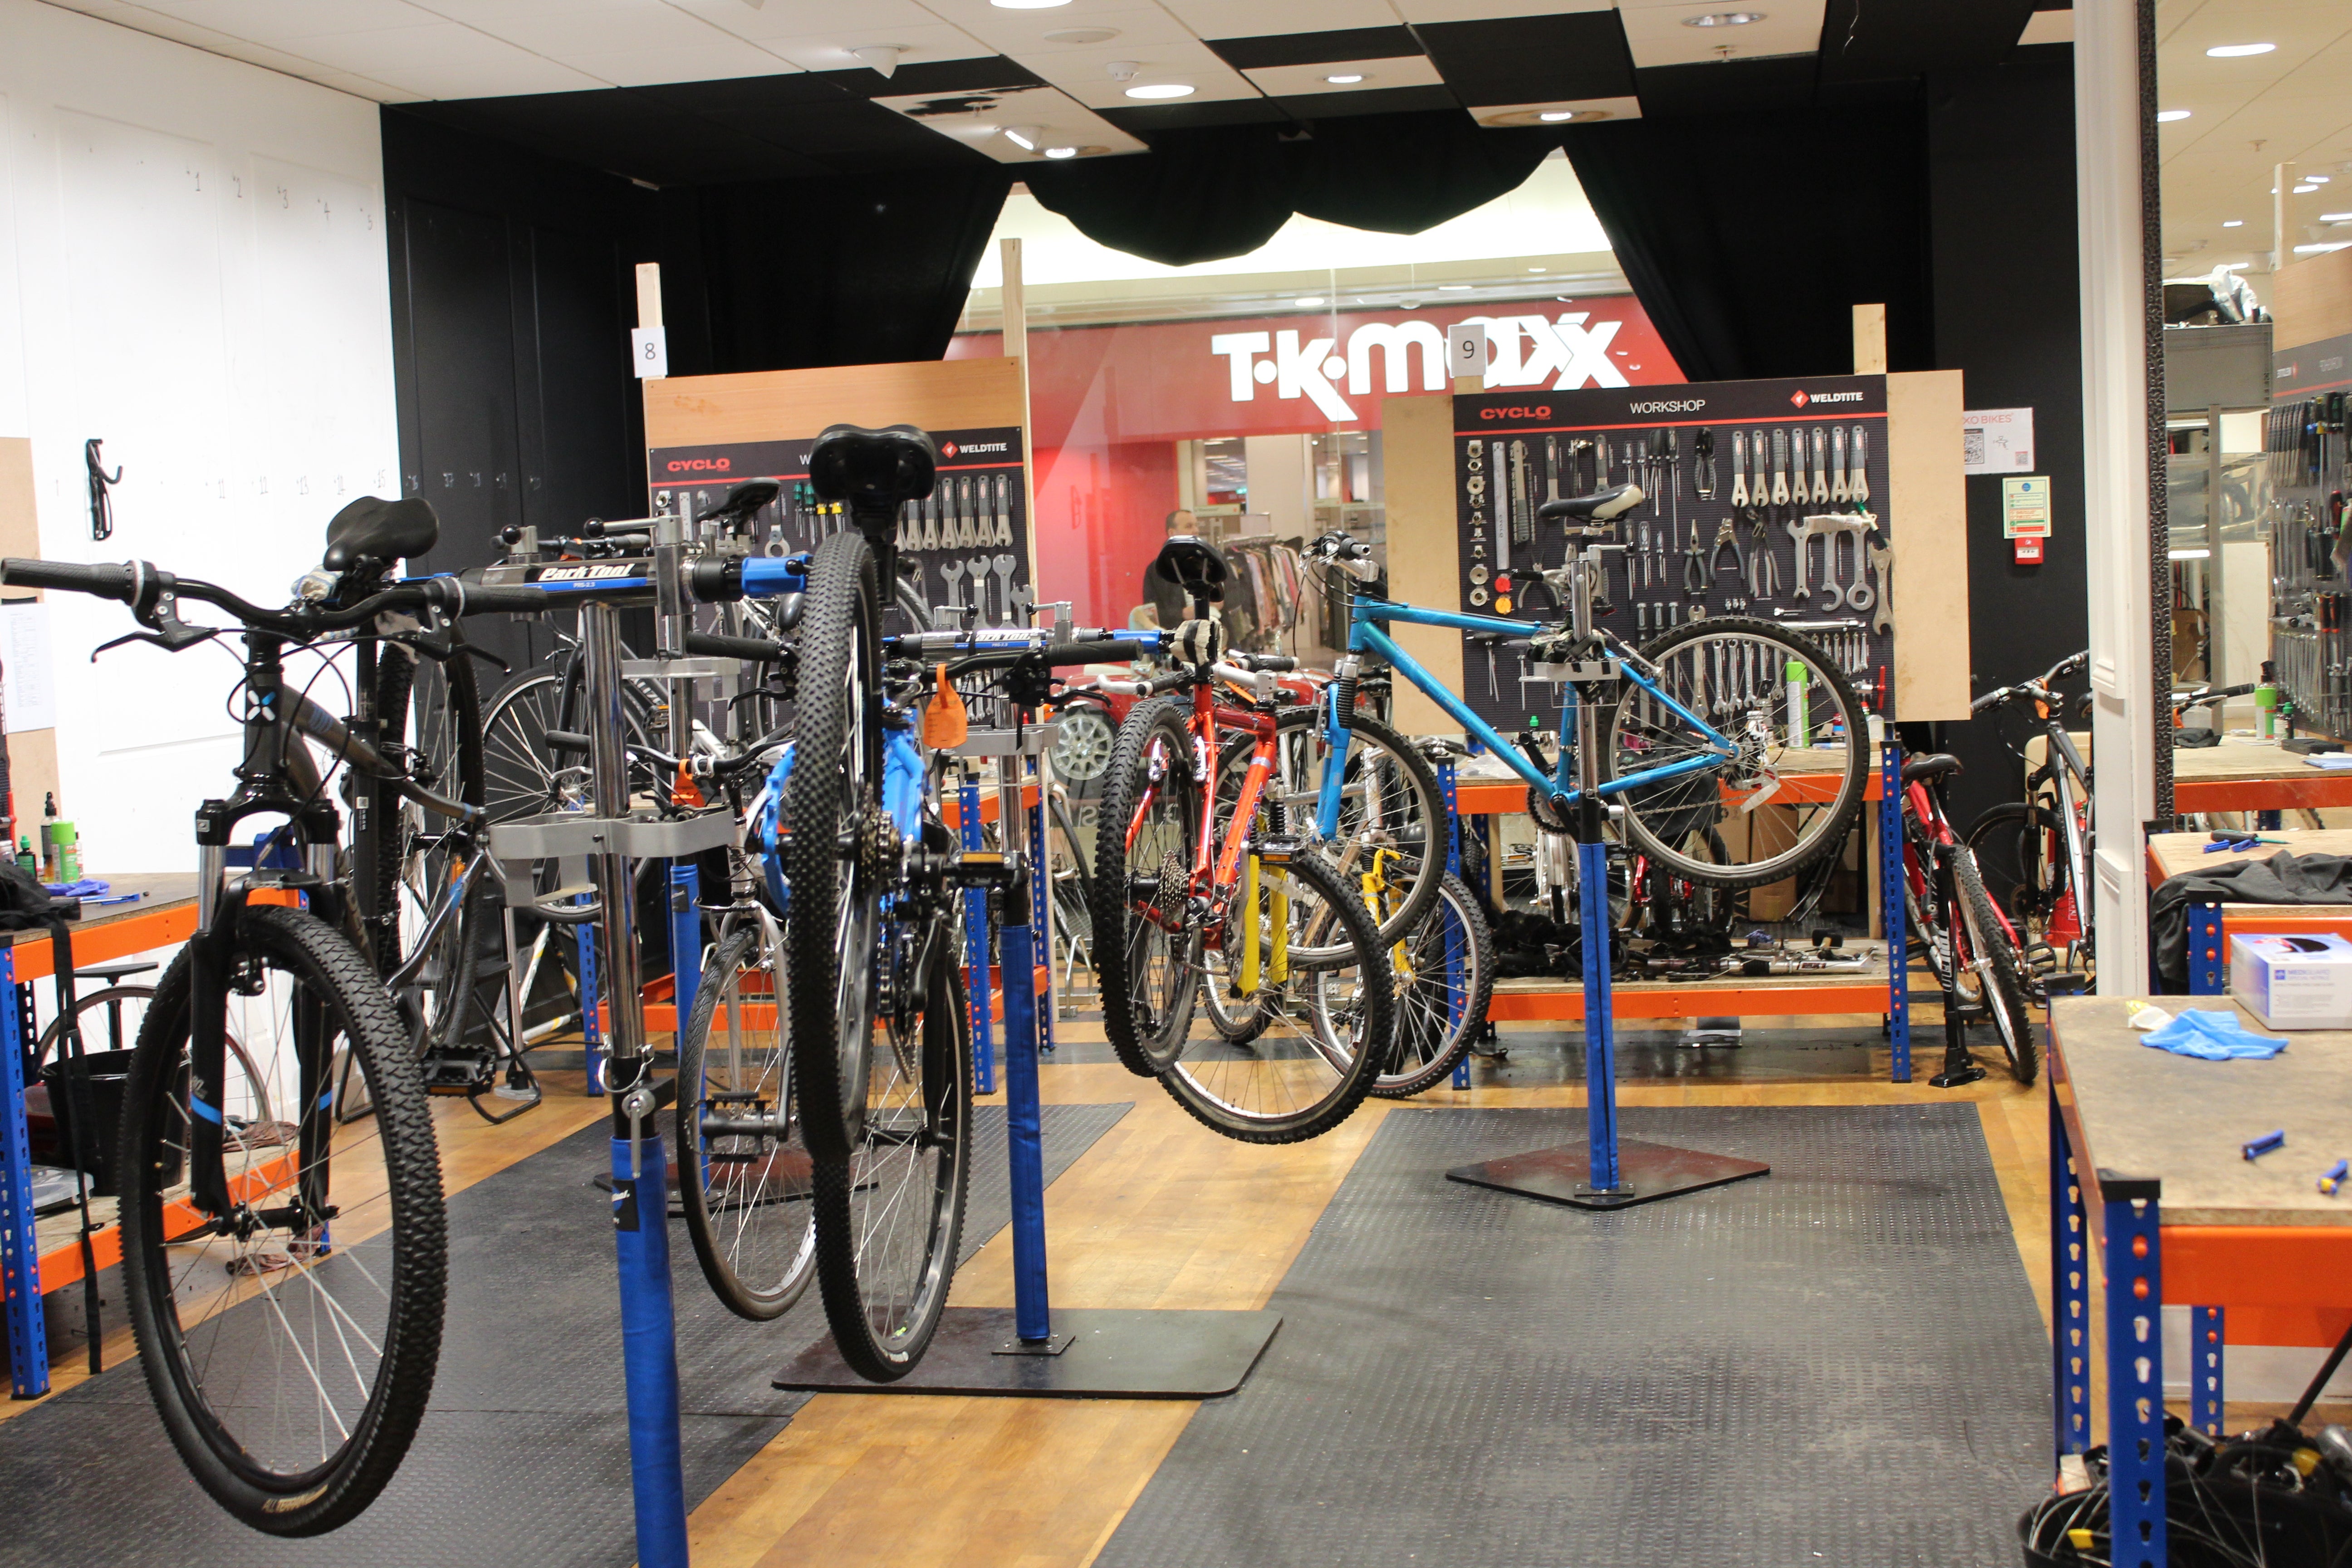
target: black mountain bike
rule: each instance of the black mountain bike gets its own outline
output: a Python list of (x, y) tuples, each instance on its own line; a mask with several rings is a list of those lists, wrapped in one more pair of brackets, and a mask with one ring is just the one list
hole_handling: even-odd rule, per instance
[[(386, 563), (429, 549), (436, 526), (425, 503), (362, 499), (338, 518), (337, 543), (296, 603), (276, 611), (141, 562), (91, 566), (14, 559), (0, 563), (0, 581), (122, 601), (144, 629), (129, 637), (177, 653), (221, 634), (179, 618), (184, 601), (210, 603), (242, 622), (244, 754), (232, 794), (198, 808), (198, 929), (156, 985), (130, 1066), (121, 1133), (125, 1289), (147, 1383), (173, 1441), (199, 1483), (236, 1518), (273, 1535), (310, 1536), (348, 1522), (377, 1496), (405, 1454), (433, 1384), (442, 1322), (446, 1245), (437, 1148), (412, 1043), (363, 941), (334, 806), (310, 744), (373, 776), (398, 779), (401, 796), (465, 826), (479, 824), (480, 809), (424, 789), (288, 682), (285, 656), (383, 615), (541, 609), (539, 589), (481, 589), (442, 578), (372, 592)], [(232, 835), (255, 817), (282, 819), (289, 850), (233, 879), (226, 862)], [(337, 1082), (364, 1085), (363, 1111), (337, 1104)], [(467, 889), (452, 889), (435, 941), (448, 935)]]

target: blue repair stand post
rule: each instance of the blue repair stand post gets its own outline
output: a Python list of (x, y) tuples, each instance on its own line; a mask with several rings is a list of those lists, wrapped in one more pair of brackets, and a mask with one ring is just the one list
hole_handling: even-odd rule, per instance
[[(1048, 758), (1056, 726), (1034, 722), (986, 731), (974, 724), (961, 752), (998, 759), (1000, 836), (1006, 853), (1022, 857), (1027, 898), (1008, 898), (1009, 908), (1027, 904), (1028, 920), (1009, 919), (996, 928), (1015, 1303), (1013, 1309), (948, 1307), (923, 1358), (907, 1376), (889, 1384), (867, 1384), (846, 1366), (829, 1335), (794, 1359), (775, 1379), (777, 1388), (835, 1392), (1062, 1397), (1202, 1398), (1231, 1394), (1244, 1381), (1282, 1321), (1272, 1310), (1171, 1310), (1051, 1308), (1046, 1250), (1040, 1052), (1054, 1004), (1049, 863), (1045, 804), (1052, 786)], [(984, 923), (968, 951), (976, 1026), (991, 1012), (988, 930)], [(967, 786), (958, 796), (968, 843), (977, 834), (978, 789)]]
[[(1767, 1163), (1619, 1137), (1615, 1096), (1608, 847), (1602, 832), (1608, 807), (1596, 794), (1600, 714), (1613, 704), (1617, 663), (1611, 658), (1594, 663), (1537, 668), (1536, 673), (1567, 683), (1572, 694), (1580, 800), (1570, 811), (1577, 857), (1588, 1096), (1588, 1137), (1584, 1141), (1450, 1169), (1447, 1179), (1580, 1208), (1618, 1209), (1768, 1173)], [(1587, 588), (1579, 587), (1579, 622), (1588, 614)]]
[(7, 1358), (13, 1398), (34, 1399), (49, 1393), (50, 1376), (39, 1270), (24, 1093), (24, 1033), (11, 951), (0, 946), (0, 1309), (5, 1309)]

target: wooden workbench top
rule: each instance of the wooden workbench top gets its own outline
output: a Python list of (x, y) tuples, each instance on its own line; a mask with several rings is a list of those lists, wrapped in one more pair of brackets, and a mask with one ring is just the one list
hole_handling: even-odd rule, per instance
[[(86, 904), (81, 918), (68, 924), (76, 934), (174, 906), (194, 904), (197, 878), (191, 872), (112, 875), (94, 871), (90, 879), (109, 882), (112, 895), (135, 892), (145, 895), (129, 902), (94, 906)], [(0, 931), (0, 945), (49, 941), (48, 929), (43, 927), (26, 931)]]
[(2303, 777), (2322, 773), (2322, 769), (2312, 766), (2302, 753), (2284, 751), (2277, 742), (2227, 734), (2217, 746), (2173, 749), (2173, 771), (2176, 781), (2238, 781), (2284, 776)]
[(2152, 886), (2173, 876), (2253, 859), (2265, 859), (2284, 850), (2299, 855), (2316, 854), (2352, 856), (2352, 829), (2265, 829), (2256, 835), (2263, 839), (2284, 839), (2284, 844), (2262, 843), (2246, 852), (2221, 851), (2209, 854), (2204, 849), (2212, 841), (2207, 832), (2184, 832), (2150, 835), (2147, 841)]
[[(2352, 1189), (2335, 1198), (2317, 1193), (2316, 1177), (2339, 1158), (2352, 1156), (2352, 1031), (2288, 1031), (2289, 1047), (2271, 1060), (2204, 1061), (2150, 1047), (2127, 1021), (2127, 999), (2109, 997), (2053, 998), (2049, 1016), (2053, 1055), (2063, 1062), (2052, 1079), (2086, 1167), (2162, 1180), (2162, 1218), (2167, 1225), (2352, 1227)], [(2255, 1033), (2276, 1036), (2227, 998), (2167, 996), (2152, 1000), (2166, 1011), (2231, 1008)], [(2242, 1144), (2282, 1127), (2288, 1136), (2285, 1147), (2255, 1162), (2242, 1158)]]

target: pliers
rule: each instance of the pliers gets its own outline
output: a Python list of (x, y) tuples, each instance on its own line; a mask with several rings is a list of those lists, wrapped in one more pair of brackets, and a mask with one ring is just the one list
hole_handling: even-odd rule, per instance
[(1748, 513), (1750, 521), (1754, 548), (1748, 558), (1747, 579), (1750, 600), (1769, 600), (1780, 593), (1780, 576), (1776, 558), (1770, 550), (1764, 518), (1751, 508)]
[(1735, 563), (1735, 582), (1744, 584), (1747, 577), (1747, 560), (1731, 519), (1727, 516), (1720, 523), (1706, 562), (1706, 574), (1710, 589), (1719, 576), (1718, 565), (1721, 552), (1727, 545), (1733, 550)]
[(1711, 569), (1698, 542), (1698, 524), (1695, 519), (1690, 531), (1689, 542), (1684, 552), (1684, 592), (1693, 595), (1703, 595), (1707, 591), (1712, 574)]

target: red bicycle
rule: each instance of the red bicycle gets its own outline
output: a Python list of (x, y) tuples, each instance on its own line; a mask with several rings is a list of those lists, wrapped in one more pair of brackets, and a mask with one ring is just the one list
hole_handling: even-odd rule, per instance
[(2029, 990), (2016, 931), (1988, 891), (1974, 851), (1951, 830), (1943, 802), (1944, 781), (1961, 768), (1956, 756), (1937, 753), (1909, 756), (1903, 765), (1906, 913), (1914, 951), (1924, 951), (1945, 997), (1947, 1051), (1945, 1068), (1931, 1081), (1936, 1087), (1955, 1087), (1986, 1076), (1969, 1057), (1963, 1026), (1973, 1017), (1992, 1022), (2015, 1081), (2031, 1085), (2038, 1074), (2039, 1048), (2028, 1004)]

